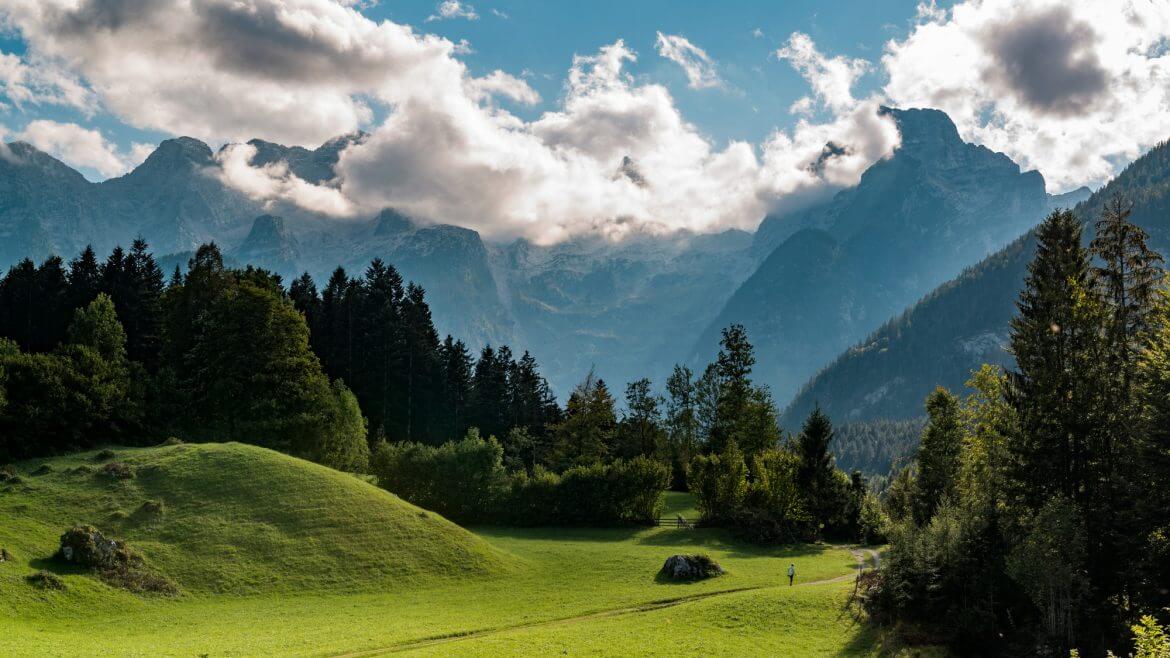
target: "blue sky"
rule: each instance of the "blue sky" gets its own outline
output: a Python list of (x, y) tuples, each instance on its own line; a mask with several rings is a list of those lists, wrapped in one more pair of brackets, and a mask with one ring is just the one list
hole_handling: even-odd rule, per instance
[[(773, 55), (794, 31), (808, 33), (825, 52), (859, 58), (877, 58), (886, 39), (904, 37), (912, 26), (918, 0), (816, 2), (811, 0), (767, 2), (744, 0), (718, 2), (646, 0), (598, 0), (590, 2), (499, 2), (474, 4), (478, 20), (455, 19), (425, 22), (436, 10), (433, 2), (386, 2), (366, 11), (367, 15), (408, 23), (457, 41), (466, 38), (477, 52), (464, 58), (476, 72), (485, 73), (498, 68), (516, 74), (528, 69), (537, 75), (526, 79), (546, 99), (540, 110), (561, 95), (565, 75), (574, 54), (591, 54), (601, 46), (621, 39), (640, 56), (630, 69), (636, 76), (668, 85), (684, 115), (716, 140), (738, 139), (759, 142), (774, 128), (792, 125), (787, 108), (808, 91), (808, 85), (791, 66)], [(656, 33), (680, 34), (705, 50), (715, 60), (728, 89), (689, 90), (683, 73), (676, 65), (655, 55)], [(862, 93), (880, 83), (879, 73), (863, 77), (858, 88)], [(508, 15), (506, 19), (492, 13), (493, 8)]]
[[(816, 2), (809, 0), (775, 2), (729, 1), (719, 3), (657, 0), (569, 2), (494, 1), (489, 3), (471, 3), (478, 19), (457, 18), (427, 21), (436, 11), (436, 2), (384, 0), (362, 10), (368, 18), (410, 24), (421, 32), (437, 34), (457, 42), (465, 38), (475, 52), (459, 57), (478, 75), (500, 69), (518, 76), (529, 70), (524, 79), (541, 94), (542, 102), (534, 107), (510, 106), (517, 114), (530, 119), (555, 106), (562, 95), (567, 71), (575, 54), (592, 54), (600, 47), (622, 38), (639, 58), (627, 68), (640, 80), (667, 85), (684, 115), (716, 143), (734, 139), (761, 142), (773, 129), (791, 126), (795, 120), (787, 108), (808, 91), (808, 83), (787, 63), (774, 55), (793, 32), (807, 32), (824, 51), (856, 58), (877, 59), (886, 40), (905, 37), (914, 22), (917, 0)], [(99, 130), (124, 149), (136, 142), (156, 143), (173, 135), (162, 131), (136, 128), (105, 112), (88, 117), (69, 108), (46, 105), (0, 113), (10, 132), (17, 132), (25, 122), (39, 118), (76, 122)], [(714, 60), (727, 87), (713, 90), (689, 90), (683, 70), (654, 52), (657, 32), (682, 35), (706, 51)], [(0, 36), (0, 52), (24, 54), (27, 46), (17, 32)], [(881, 72), (864, 75), (857, 85), (861, 95), (881, 84)], [(82, 168), (91, 179), (103, 178), (91, 168)]]
[[(224, 181), (256, 199), (341, 218), (362, 217), (392, 206), (423, 221), (454, 223), (505, 239), (522, 236), (549, 243), (582, 231), (753, 229), (767, 213), (782, 213), (856, 183), (864, 170), (899, 147), (898, 128), (876, 111), (882, 105), (937, 108), (949, 114), (964, 139), (1006, 154), (1024, 169), (1040, 170), (1051, 193), (1100, 184), (1170, 133), (1170, 17), (1165, 0), (904, 0), (873, 2), (673, 2), (659, 1), (527, 2), (500, 0), (0, 0), (0, 23), (10, 28), (0, 40), (0, 138), (24, 140), (78, 168), (92, 180), (123, 174), (164, 138), (187, 134), (227, 148), (219, 157)], [(245, 141), (253, 137), (309, 147), (360, 128), (371, 136), (344, 151), (331, 185), (311, 185), (279, 167), (254, 166)], [(637, 175), (623, 174), (628, 157)]]

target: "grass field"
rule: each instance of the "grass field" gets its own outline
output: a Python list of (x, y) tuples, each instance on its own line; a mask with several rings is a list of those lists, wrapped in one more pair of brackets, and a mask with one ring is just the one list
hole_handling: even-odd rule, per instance
[[(857, 560), (848, 549), (818, 546), (765, 549), (747, 546), (718, 531), (662, 529), (462, 529), (354, 477), (261, 449), (233, 443), (118, 450), (115, 459), (136, 466), (135, 478), (112, 481), (75, 468), (101, 466), (92, 453), (47, 461), (52, 472), (33, 476), (41, 461), (17, 465), (24, 483), (0, 489), (0, 545), (16, 557), (0, 564), (0, 655), (375, 655), (403, 651), (424, 655), (738, 655), (760, 653), (795, 655), (866, 655), (872, 653), (873, 635), (841, 610)], [(127, 540), (182, 589), (177, 597), (140, 596), (113, 589), (90, 575), (70, 571), (49, 560), (61, 532), (74, 522), (88, 522)], [(729, 570), (726, 576), (696, 584), (660, 583), (654, 577), (664, 558), (679, 552), (707, 552)], [(61, 573), (65, 591), (41, 590), (24, 579), (42, 567)], [(688, 496), (671, 494), (668, 513), (694, 517)], [(163, 515), (148, 516), (139, 509), (146, 500), (163, 501)], [(789, 562), (797, 563), (798, 586), (789, 588), (783, 574)]]

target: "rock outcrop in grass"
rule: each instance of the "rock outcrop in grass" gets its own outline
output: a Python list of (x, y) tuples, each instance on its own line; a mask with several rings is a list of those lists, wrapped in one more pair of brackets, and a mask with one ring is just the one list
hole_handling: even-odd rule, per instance
[(708, 556), (704, 554), (687, 555), (679, 554), (668, 558), (659, 572), (659, 576), (668, 580), (681, 581), (696, 581), (718, 576), (725, 573), (722, 567)]

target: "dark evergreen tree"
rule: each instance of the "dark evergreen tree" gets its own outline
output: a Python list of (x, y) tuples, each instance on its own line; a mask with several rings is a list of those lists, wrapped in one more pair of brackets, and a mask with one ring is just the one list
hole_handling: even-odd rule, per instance
[(1037, 505), (1052, 493), (1061, 492), (1071, 499), (1084, 500), (1091, 437), (1101, 426), (1101, 402), (1094, 372), (1102, 367), (1104, 356), (1099, 305), (1093, 296), (1089, 281), (1090, 261), (1082, 242), (1082, 229), (1078, 218), (1070, 211), (1054, 211), (1037, 230), (1038, 246), (1018, 302), (1019, 314), (1011, 323), (1011, 348), (1018, 370), (1009, 374), (1009, 396), (1019, 418), (1019, 428), (1009, 445), (1015, 456), (1015, 479), (1026, 502)]
[(942, 502), (954, 496), (963, 438), (958, 399), (940, 386), (927, 398), (926, 405), (928, 423), (923, 432), (917, 458), (919, 470), (915, 495), (915, 521), (920, 524), (928, 523)]
[(455, 340), (449, 334), (439, 349), (439, 357), (442, 368), (441, 414), (438, 420), (441, 424), (443, 441), (452, 441), (457, 437), (464, 436), (469, 425), (468, 418), (472, 386), (471, 378), (472, 368), (472, 361), (469, 350), (463, 342)]
[(74, 308), (79, 308), (92, 302), (102, 290), (101, 285), (101, 268), (96, 255), (91, 246), (87, 246), (79, 256), (70, 261), (68, 277), (70, 303)]
[(480, 430), (481, 435), (486, 437), (503, 435), (508, 430), (509, 395), (507, 377), (511, 359), (511, 352), (505, 345), (497, 351), (487, 344), (482, 351), (474, 369), (471, 398), (469, 406), (470, 424)]
[(124, 261), (124, 273), (117, 288), (106, 291), (111, 296), (127, 335), (127, 352), (130, 359), (142, 363), (151, 371), (157, 368), (162, 338), (161, 334), (162, 320), (161, 298), (165, 287), (163, 272), (149, 251), (147, 243), (140, 238), (134, 241), (130, 252)]
[(833, 486), (835, 477), (835, 470), (830, 447), (834, 438), (834, 431), (830, 420), (817, 405), (804, 422), (800, 432), (795, 439), (795, 451), (799, 459), (799, 465), (797, 471), (797, 484), (806, 502), (806, 510), (818, 521), (823, 523), (832, 517), (837, 503)]

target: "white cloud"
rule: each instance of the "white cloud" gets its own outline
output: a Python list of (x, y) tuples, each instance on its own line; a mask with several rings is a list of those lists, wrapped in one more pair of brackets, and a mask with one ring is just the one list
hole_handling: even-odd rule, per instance
[(752, 36), (755, 38), (764, 38), (764, 33), (761, 28), (757, 27), (752, 30)]
[(33, 120), (15, 137), (75, 167), (84, 167), (93, 169), (103, 176), (108, 177), (124, 173), (131, 167), (130, 158), (119, 153), (116, 146), (107, 140), (100, 132), (71, 123), (60, 123), (48, 120)]
[(436, 7), (436, 14), (429, 15), (425, 22), (431, 22), (439, 20), (457, 19), (476, 20), (480, 17), (472, 5), (463, 3), (458, 0), (442, 0)]
[(502, 19), (507, 20), (510, 18), (509, 14), (503, 11), (496, 8), (493, 8), (489, 11), (495, 16)]
[(927, 106), (944, 110), (954, 120), (964, 138), (1004, 152), (1025, 167), (1039, 169), (1054, 192), (1102, 182), (1117, 172), (1117, 163), (1129, 161), (1170, 134), (1170, 55), (1164, 46), (1170, 38), (1170, 12), (1162, 1), (1131, 0), (1113, 3), (1046, 0), (969, 0), (956, 5), (948, 12), (932, 4), (919, 6), (918, 21), (906, 39), (887, 42), (882, 63), (890, 78), (884, 90), (890, 102), (903, 106)]
[(0, 52), (0, 98), (5, 98), (19, 109), (29, 105), (51, 104), (76, 108), (91, 115), (96, 109), (96, 99), (92, 92), (73, 76), (61, 69), (46, 62), (29, 62), (15, 54)]
[(515, 77), (500, 70), (496, 70), (488, 75), (480, 78), (473, 78), (469, 80), (470, 94), (474, 97), (482, 100), (492, 96), (502, 96), (524, 105), (534, 105), (540, 102), (540, 95), (523, 80)]
[[(889, 153), (898, 138), (890, 120), (877, 117), (875, 104), (866, 100), (847, 108), (831, 108), (826, 123), (803, 120), (791, 131), (777, 131), (761, 146), (739, 141), (716, 145), (684, 118), (665, 86), (635, 80), (624, 68), (637, 57), (620, 39), (591, 55), (574, 56), (560, 104), (531, 120), (520, 119), (494, 100), (500, 97), (531, 106), (541, 97), (521, 79), (501, 71), (477, 78), (457, 56), (460, 45), (387, 21), (373, 22), (354, 8), (326, 0), (134, 0), (136, 11), (97, 0), (0, 0), (33, 54), (63, 67), (96, 91), (104, 108), (132, 125), (216, 141), (240, 142), (254, 137), (309, 146), (363, 126), (370, 137), (342, 151), (334, 183), (316, 186), (300, 179), (279, 164), (254, 168), (248, 146), (232, 146), (219, 155), (223, 179), (252, 197), (271, 204), (292, 203), (315, 212), (337, 217), (368, 216), (389, 206), (423, 221), (451, 223), (476, 229), (493, 238), (527, 237), (545, 243), (587, 231), (616, 236), (635, 231), (751, 229), (771, 209), (787, 207), (855, 182), (867, 165)], [(714, 74), (714, 62), (691, 43), (663, 36), (663, 45), (709, 71), (693, 79), (706, 85)], [(615, 174), (628, 156), (645, 182)], [(124, 167), (142, 154), (115, 155)], [(826, 143), (840, 145), (826, 157)]]
[[(856, 82), (870, 67), (869, 63), (861, 59), (852, 59), (840, 56), (830, 58), (820, 53), (812, 39), (806, 34), (797, 32), (791, 35), (786, 45), (775, 53), (778, 58), (788, 60), (792, 65), (810, 84), (818, 101), (831, 110), (838, 113), (850, 110), (856, 103), (852, 93), (852, 87)], [(807, 102), (799, 101), (800, 105), (792, 108), (802, 112), (810, 109)]]
[(668, 35), (658, 32), (656, 46), (659, 55), (677, 64), (682, 67), (688, 80), (688, 86), (693, 89), (713, 88), (721, 86), (722, 82), (718, 75), (714, 62), (705, 51), (692, 43), (684, 37), (677, 35)]
[(455, 44), (452, 50), (452, 54), (459, 55), (470, 55), (475, 53), (475, 51), (467, 39), (460, 39), (460, 41)]
[(329, 216), (343, 218), (353, 216), (356, 212), (354, 205), (338, 190), (332, 187), (308, 183), (290, 172), (286, 163), (278, 162), (255, 168), (250, 164), (257, 151), (256, 147), (248, 144), (233, 144), (225, 147), (215, 156), (221, 167), (218, 173), (222, 180), (252, 198), (272, 206), (284, 203), (290, 203), (303, 209)]

